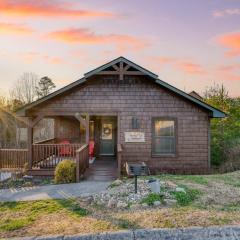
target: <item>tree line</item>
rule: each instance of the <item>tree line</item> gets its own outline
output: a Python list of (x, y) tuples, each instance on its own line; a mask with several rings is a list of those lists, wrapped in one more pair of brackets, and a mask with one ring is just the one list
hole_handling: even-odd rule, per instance
[(37, 74), (30, 72), (24, 72), (20, 77), (14, 84), (12, 88), (10, 89), (8, 97), (0, 96), (0, 107), (3, 106), (8, 109), (12, 111), (16, 111), (16, 110), (24, 105), (34, 102), (34, 101), (50, 94), (56, 86), (53, 81), (49, 77), (45, 76), (41, 78), (39, 78)]

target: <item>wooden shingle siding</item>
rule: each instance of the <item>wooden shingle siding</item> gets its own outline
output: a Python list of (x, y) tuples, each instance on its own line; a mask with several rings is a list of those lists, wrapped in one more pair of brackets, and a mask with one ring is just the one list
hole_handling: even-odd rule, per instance
[[(152, 173), (160, 171), (181, 172), (197, 173), (198, 172), (206, 172), (209, 168), (208, 156), (209, 154), (208, 144), (209, 118), (207, 111), (158, 85), (143, 76), (125, 76), (125, 80), (121, 80), (116, 76), (99, 76), (88, 80), (87, 82), (71, 91), (66, 93), (36, 107), (31, 110), (30, 115), (37, 115), (42, 113), (52, 115), (56, 114), (61, 115), (80, 113), (100, 114), (102, 113), (111, 115), (114, 114), (119, 116), (120, 123), (118, 125), (120, 134), (119, 139), (123, 147), (122, 158), (122, 165), (127, 161), (144, 161), (149, 165)], [(168, 117), (177, 119), (177, 135), (176, 156), (172, 157), (162, 156), (160, 157), (152, 156), (152, 117)], [(124, 132), (129, 131), (136, 131), (132, 126), (132, 117), (138, 118), (140, 123), (140, 127), (137, 131), (145, 132), (145, 143), (124, 143)]]

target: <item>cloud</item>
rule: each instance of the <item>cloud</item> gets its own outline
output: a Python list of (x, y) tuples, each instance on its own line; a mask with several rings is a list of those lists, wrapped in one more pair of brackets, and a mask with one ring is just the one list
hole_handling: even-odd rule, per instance
[(36, 52), (26, 52), (28, 53), (20, 54), (21, 57), (23, 57), (24, 61), (28, 63), (33, 63), (35, 61), (39, 61), (39, 60), (41, 61), (42, 60), (50, 64), (54, 64), (55, 65), (64, 63), (64, 60), (62, 58), (54, 56), (51, 56), (43, 54)]
[(237, 32), (233, 33), (228, 33), (218, 37), (217, 38), (216, 40), (218, 44), (228, 49), (229, 49), (225, 54), (225, 56), (233, 57), (238, 56), (240, 56), (240, 32)]
[(134, 50), (139, 50), (142, 48), (146, 47), (148, 44), (145, 40), (134, 37), (129, 35), (113, 34), (97, 34), (89, 29), (85, 28), (70, 28), (68, 29), (67, 29), (51, 32), (47, 34), (46, 38), (61, 41), (70, 44), (115, 44), (120, 52), (124, 51), (130, 47)]
[(181, 71), (187, 74), (194, 75), (203, 75), (207, 73), (203, 66), (193, 61), (189, 60), (187, 60), (175, 57), (161, 56), (153, 57), (151, 57), (150, 60), (151, 64), (157, 67), (157, 68), (165, 66), (170, 66), (170, 67)]
[(231, 64), (227, 65), (223, 65), (217, 66), (216, 70), (216, 74), (219, 79), (221, 79), (233, 81), (240, 81), (240, 64)]
[(0, 23), (0, 34), (5, 35), (6, 33), (6, 35), (10, 34), (19, 35), (25, 35), (30, 34), (34, 31), (32, 29), (24, 25), (9, 23)]
[(224, 17), (228, 15), (240, 15), (240, 8), (231, 8), (233, 9), (229, 9), (217, 10), (213, 11), (212, 16), (216, 18)]
[(191, 62), (179, 62), (181, 63), (177, 63), (176, 66), (179, 69), (188, 74), (192, 74), (196, 75), (194, 74), (201, 75), (206, 73), (206, 72), (203, 67), (199, 64)]
[(70, 3), (66, 1), (58, 0), (39, 0), (41, 1), (33, 0), (0, 0), (0, 13), (11, 16), (30, 17), (66, 17), (70, 18), (91, 17), (110, 17), (114, 15), (113, 13), (103, 11), (85, 10), (77, 8), (76, 4)]
[(237, 70), (235, 71), (239, 70), (240, 72), (240, 64), (233, 64), (231, 65), (221, 65), (217, 67), (217, 71), (224, 72), (231, 72)]

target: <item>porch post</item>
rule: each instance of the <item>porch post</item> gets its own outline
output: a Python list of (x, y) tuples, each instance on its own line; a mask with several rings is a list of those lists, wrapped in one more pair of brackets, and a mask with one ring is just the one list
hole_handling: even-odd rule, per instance
[(28, 149), (28, 165), (29, 163), (28, 169), (32, 169), (33, 154), (33, 150), (32, 146), (33, 142), (33, 129), (32, 120), (30, 117), (28, 120), (28, 126), (27, 130), (28, 134), (28, 143), (27, 141)]
[(89, 142), (89, 114), (86, 114), (86, 144), (90, 143)]

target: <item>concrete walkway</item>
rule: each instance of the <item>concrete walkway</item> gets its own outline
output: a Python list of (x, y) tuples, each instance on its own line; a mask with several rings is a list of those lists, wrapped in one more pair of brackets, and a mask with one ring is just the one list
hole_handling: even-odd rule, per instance
[(111, 182), (101, 181), (84, 181), (79, 183), (66, 184), (54, 185), (38, 186), (32, 187), (16, 188), (6, 189), (0, 190), (0, 202), (15, 201), (26, 201), (34, 200), (57, 199), (65, 199), (73, 197), (81, 197), (86, 196), (103, 191), (108, 187)]

